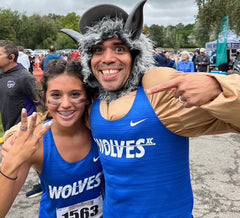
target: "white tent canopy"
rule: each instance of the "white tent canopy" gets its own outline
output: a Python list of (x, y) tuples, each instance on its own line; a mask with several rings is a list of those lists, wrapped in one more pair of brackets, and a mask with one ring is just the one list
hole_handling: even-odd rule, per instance
[[(237, 36), (234, 32), (233, 33), (230, 29), (228, 33), (227, 44), (227, 49), (240, 49), (240, 36)], [(213, 51), (217, 49), (217, 40), (214, 41), (206, 43), (206, 50), (209, 51)]]

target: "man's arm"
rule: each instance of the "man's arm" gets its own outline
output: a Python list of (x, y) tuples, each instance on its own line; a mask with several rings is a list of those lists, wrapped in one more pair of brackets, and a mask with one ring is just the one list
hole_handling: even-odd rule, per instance
[(195, 60), (195, 64), (198, 65), (199, 65), (200, 62), (199, 57), (200, 56), (196, 56)]
[(40, 98), (38, 89), (37, 84), (35, 78), (31, 75), (24, 77), (24, 80), (22, 80), (22, 86), (23, 92), (25, 95), (27, 97), (34, 102), (35, 102), (35, 103), (40, 101)]
[(205, 58), (203, 63), (205, 64), (203, 65), (210, 65), (210, 59), (207, 55), (206, 58)]
[[(168, 69), (154, 69), (145, 74), (143, 80), (143, 84), (150, 102), (157, 115), (163, 124), (174, 133), (185, 136), (190, 137), (202, 135), (217, 134), (232, 132), (240, 133), (240, 118), (239, 114), (240, 100), (240, 75), (234, 75), (228, 76), (200, 73), (190, 73), (186, 74)], [(184, 104), (180, 103), (178, 97), (182, 95), (182, 100), (187, 101)], [(196, 76), (196, 80), (194, 82), (194, 77), (191, 76)], [(204, 78), (205, 84), (203, 84), (203, 79), (199, 78)], [(205, 85), (207, 80), (209, 85)], [(150, 88), (155, 86), (154, 90)], [(192, 108), (185, 108), (185, 106), (190, 107)]]

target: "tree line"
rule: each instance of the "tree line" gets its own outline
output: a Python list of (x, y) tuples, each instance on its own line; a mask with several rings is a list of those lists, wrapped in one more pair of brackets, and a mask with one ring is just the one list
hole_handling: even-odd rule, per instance
[[(156, 24), (149, 26), (144, 25), (143, 32), (145, 34), (149, 34), (150, 38), (154, 41), (156, 47), (171, 48), (175, 50), (183, 48), (188, 48), (205, 47), (205, 43), (216, 39), (220, 26), (220, 21), (225, 15), (229, 15), (230, 21), (230, 27), (235, 33), (239, 34), (240, 30), (240, 18), (239, 14), (240, 8), (240, 0), (194, 0), (198, 7), (198, 13), (196, 17), (195, 23), (184, 25), (180, 23), (174, 26), (172, 25), (164, 26)], [(64, 34), (58, 31), (62, 28), (67, 28), (79, 31), (78, 24), (81, 16), (76, 14), (75, 12), (69, 13), (65, 16), (62, 15), (50, 14), (42, 16), (36, 14), (29, 16), (24, 13), (20, 13), (17, 11), (13, 11), (10, 9), (0, 9), (0, 39), (6, 39), (14, 41), (17, 45), (21, 45), (26, 48), (37, 49), (39, 48), (44, 49), (48, 48), (50, 44), (54, 44), (59, 49), (72, 48), (76, 48), (76, 46), (72, 39), (71, 39)]]

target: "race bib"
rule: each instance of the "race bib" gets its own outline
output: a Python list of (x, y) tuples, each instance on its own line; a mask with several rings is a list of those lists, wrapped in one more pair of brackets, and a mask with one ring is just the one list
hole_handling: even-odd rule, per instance
[(102, 216), (102, 207), (103, 201), (102, 196), (97, 197), (99, 198), (94, 199), (78, 204), (62, 208), (60, 208), (56, 210), (57, 218), (101, 218)]

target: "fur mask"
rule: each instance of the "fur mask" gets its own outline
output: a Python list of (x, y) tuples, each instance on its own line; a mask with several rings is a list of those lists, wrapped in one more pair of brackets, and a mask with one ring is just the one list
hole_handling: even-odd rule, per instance
[[(61, 31), (71, 37), (79, 46), (82, 57), (84, 80), (89, 86), (99, 89), (99, 95), (100, 99), (109, 102), (113, 101), (138, 89), (141, 84), (142, 78), (145, 73), (154, 66), (153, 53), (153, 45), (150, 39), (142, 34), (143, 22), (143, 6), (147, 0), (140, 0), (130, 14), (128, 14), (122, 9), (114, 5), (103, 4), (91, 8), (83, 14), (79, 23), (79, 28), (82, 34), (73, 30), (67, 29), (61, 29)], [(95, 45), (113, 37), (117, 37), (128, 47), (132, 57), (132, 70), (127, 81), (121, 89), (116, 91), (106, 91), (96, 79), (91, 69), (92, 48)]]
[[(113, 101), (135, 90), (140, 86), (143, 75), (151, 68), (152, 68), (154, 63), (153, 58), (153, 45), (150, 39), (145, 36), (142, 33), (138, 39), (132, 39), (130, 33), (124, 30), (124, 22), (120, 19), (115, 19), (105, 18), (92, 27), (88, 27), (85, 34), (80, 36), (82, 37), (79, 40), (79, 44), (81, 52), (82, 58), (84, 81), (92, 87), (99, 87), (99, 95), (100, 99), (109, 102)], [(92, 47), (97, 44), (106, 40), (113, 37), (117, 37), (122, 40), (124, 44), (128, 47), (131, 53), (133, 60), (133, 64), (131, 73), (127, 81), (123, 87), (119, 90), (115, 91), (107, 91), (102, 88), (101, 84), (97, 81), (92, 72), (91, 68), (90, 63), (92, 56)]]

